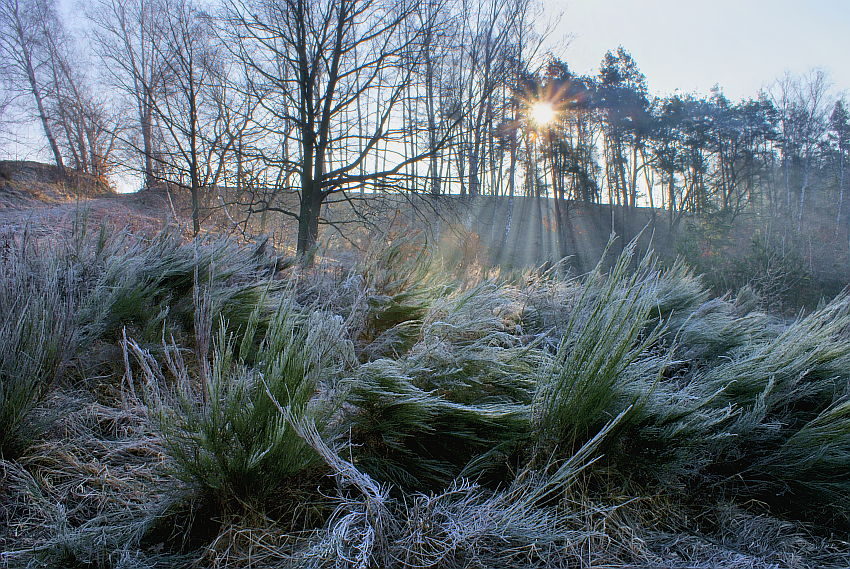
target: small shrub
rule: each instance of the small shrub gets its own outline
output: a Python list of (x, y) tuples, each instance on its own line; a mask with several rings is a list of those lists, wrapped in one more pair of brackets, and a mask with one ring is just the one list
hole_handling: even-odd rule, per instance
[(777, 312), (789, 307), (793, 309), (802, 306), (810, 306), (817, 303), (820, 299), (811, 295), (813, 276), (806, 268), (806, 264), (801, 253), (802, 245), (795, 240), (780, 239), (775, 235), (764, 232), (756, 232), (752, 239), (748, 253), (744, 256), (733, 260), (733, 266), (730, 272), (731, 282), (735, 287), (749, 286), (758, 293), (765, 308)]

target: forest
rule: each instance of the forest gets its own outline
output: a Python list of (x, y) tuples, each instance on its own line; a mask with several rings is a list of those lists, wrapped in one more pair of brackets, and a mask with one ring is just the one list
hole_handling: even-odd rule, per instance
[(94, 0), (73, 5), (57, 0), (0, 0), (0, 146), (9, 160), (0, 161), (0, 568), (454, 569), (599, 568), (663, 569), (845, 569), (850, 563), (850, 205), (844, 206), (850, 124), (847, 103), (822, 70), (780, 77), (749, 99), (732, 101), (722, 91), (657, 95), (627, 47), (612, 46), (592, 74), (574, 74), (559, 49), (543, 5), (530, 0)]

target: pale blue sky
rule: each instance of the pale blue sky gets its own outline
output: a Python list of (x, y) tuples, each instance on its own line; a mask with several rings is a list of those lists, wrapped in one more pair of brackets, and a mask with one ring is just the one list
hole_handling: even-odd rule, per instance
[(838, 91), (850, 90), (850, 0), (713, 0), (708, 2), (689, 0), (545, 0), (544, 16), (548, 19), (562, 13), (559, 27), (552, 37), (549, 47), (555, 47), (565, 35), (572, 35), (571, 44), (558, 50), (574, 71), (580, 73), (595, 73), (605, 52), (622, 44), (633, 55), (642, 71), (648, 76), (650, 90), (667, 94), (677, 88), (687, 92), (706, 93), (717, 82), (732, 99), (755, 96), (760, 88), (771, 83), (787, 71), (797, 74), (819, 67), (827, 71)]

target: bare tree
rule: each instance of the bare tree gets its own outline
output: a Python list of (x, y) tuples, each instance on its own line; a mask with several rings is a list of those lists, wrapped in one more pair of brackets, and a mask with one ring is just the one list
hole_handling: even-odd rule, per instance
[(150, 188), (156, 184), (156, 160), (157, 156), (154, 109), (162, 93), (165, 63), (162, 57), (161, 41), (162, 19), (169, 9), (164, 0), (98, 0), (87, 14), (94, 25), (93, 34), (97, 51), (114, 85), (127, 96), (132, 103), (136, 117), (135, 131), (141, 138), (140, 144), (125, 138), (134, 153), (141, 155), (145, 187)]
[(154, 53), (163, 63), (161, 93), (150, 101), (153, 116), (158, 123), (163, 141), (161, 149), (154, 157), (157, 162), (157, 178), (190, 191), (193, 232), (196, 236), (200, 230), (200, 193), (207, 184), (213, 172), (212, 165), (223, 132), (215, 127), (226, 108), (219, 97), (217, 105), (212, 93), (223, 84), (224, 79), (217, 70), (221, 53), (216, 51), (212, 43), (214, 36), (210, 27), (210, 18), (202, 12), (189, 0), (175, 0), (169, 4), (168, 11), (160, 15), (156, 36), (159, 40), (153, 44)]
[(47, 99), (43, 74), (50, 60), (50, 53), (44, 32), (55, 18), (55, 8), (49, 0), (0, 0), (0, 54), (7, 63), (7, 71), (11, 77), (11, 82), (14, 87), (31, 95), (36, 108), (36, 113), (41, 125), (57, 166), (64, 171), (64, 161), (48, 114)]
[[(510, 60), (504, 56), (508, 50), (519, 20), (525, 13), (528, 2), (509, 3), (492, 1), (478, 4), (477, 15), (466, 55), (470, 58), (470, 74), (467, 91), (469, 96), (465, 98), (470, 106), (465, 113), (471, 135), (467, 154), (469, 162), (469, 194), (475, 196), (482, 192), (482, 170), (486, 168), (488, 155), (492, 149), (488, 143), (494, 130), (494, 120), (496, 116), (496, 98), (494, 94), (499, 86), (506, 83), (511, 71)], [(473, 8), (467, 4), (467, 9)]]
[(780, 146), (782, 157), (782, 164), (786, 193), (786, 207), (791, 211), (793, 179), (796, 173), (798, 192), (798, 229), (802, 228), (803, 219), (810, 182), (820, 144), (827, 130), (828, 100), (829, 83), (826, 74), (821, 70), (814, 70), (804, 76), (798, 77), (787, 74), (774, 85), (771, 91), (771, 98), (780, 113)]
[(95, 89), (89, 74), (83, 71), (85, 58), (77, 42), (67, 31), (65, 26), (54, 10), (48, 10), (42, 20), (42, 36), (47, 57), (45, 68), (49, 115), (64, 155), (76, 170), (104, 177), (111, 168), (111, 154), (114, 148), (120, 123), (119, 114), (113, 112), (105, 99), (94, 95)]
[(836, 233), (840, 227), (845, 188), (845, 174), (847, 154), (850, 149), (850, 119), (844, 99), (840, 99), (835, 102), (829, 120), (829, 137), (836, 154), (837, 183), (839, 192), (836, 216)]
[[(422, 64), (431, 22), (419, 21), (416, 27), (408, 25), (422, 12), (417, 0), (399, 2), (387, 0), (255, 0), (229, 0), (225, 24), (233, 30), (239, 56), (253, 76), (253, 85), (261, 102), (264, 126), (279, 143), (265, 150), (278, 150), (267, 158), (298, 180), (285, 187), (298, 193), (300, 204), (296, 212), (282, 206), (280, 210), (298, 219), (297, 253), (306, 261), (317, 240), (321, 208), (332, 195), (366, 187), (377, 188), (401, 187), (406, 167), (429, 156), (428, 150), (404, 157), (404, 138), (408, 133), (398, 114), (412, 83), (416, 64)], [(368, 163), (378, 166), (367, 170)]]
[(0, 61), (0, 137), (6, 137), (11, 129), (10, 110), (16, 97), (12, 76), (11, 66), (7, 60), (4, 59)]
[(827, 121), (829, 106), (827, 99), (829, 87), (829, 83), (826, 74), (821, 70), (815, 70), (799, 82), (797, 88), (797, 101), (796, 110), (800, 120), (802, 171), (798, 220), (798, 230), (802, 229), (803, 219), (807, 195), (816, 156), (823, 138), (827, 130)]

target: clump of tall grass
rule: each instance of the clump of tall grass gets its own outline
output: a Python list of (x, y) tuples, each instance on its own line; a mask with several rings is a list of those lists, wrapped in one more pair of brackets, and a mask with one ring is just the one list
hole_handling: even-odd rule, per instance
[(847, 476), (850, 465), (850, 399), (846, 391), (833, 403), (785, 439), (780, 446), (763, 458), (753, 470), (755, 474), (764, 473), (781, 482), (798, 495), (797, 501), (807, 501), (813, 495), (822, 503), (838, 510), (841, 515), (850, 518), (850, 509), (846, 501), (850, 493), (850, 481)]
[(7, 241), (0, 262), (0, 457), (10, 458), (18, 455), (37, 438), (46, 425), (35, 411), (39, 403), (66, 370), (76, 351), (81, 335), (75, 316), (81, 297), (74, 265), (59, 252), (47, 247), (40, 246), (25, 234), (20, 241)]
[(399, 358), (417, 386), (423, 389), (435, 391), (455, 402), (466, 403), (529, 403), (534, 386), (533, 375), (543, 358), (535, 341), (529, 337), (523, 337), (521, 309), (517, 305), (518, 291), (498, 281), (484, 281), (471, 287), (446, 293), (434, 301), (423, 321), (420, 337), (403, 358)]
[[(669, 266), (656, 271), (650, 289), (657, 318), (665, 321), (669, 328), (676, 330), (682, 321), (702, 304), (709, 299), (710, 295), (701, 278), (681, 260), (677, 260)], [(647, 262), (641, 259), (633, 269), (640, 272), (641, 265)], [(632, 255), (627, 249), (624, 253)], [(649, 253), (650, 259), (653, 254)]]
[(716, 298), (706, 301), (681, 315), (675, 325), (668, 326), (668, 334), (674, 334), (678, 358), (688, 362), (689, 367), (716, 365), (718, 358), (728, 357), (731, 352), (747, 344), (769, 336), (772, 327), (768, 317), (763, 313), (751, 312), (736, 299)]
[(708, 386), (723, 387), (723, 401), (736, 411), (725, 427), (731, 436), (718, 454), (717, 474), (733, 472), (748, 482), (751, 491), (768, 494), (772, 500), (812, 509), (817, 503), (839, 517), (850, 517), (846, 499), (850, 490), (843, 474), (850, 470), (850, 415), (847, 400), (850, 363), (850, 297), (840, 296), (823, 308), (795, 321), (777, 336), (749, 343), (735, 353), (733, 359), (711, 369), (701, 380)]
[(626, 406), (640, 401), (623, 402), (625, 384), (635, 379), (642, 379), (642, 374), (629, 374), (629, 367), (643, 365), (644, 360), (656, 360), (651, 351), (660, 337), (661, 325), (653, 323), (657, 317), (658, 298), (653, 287), (657, 277), (651, 258), (645, 255), (633, 268), (635, 242), (631, 242), (606, 275), (601, 262), (583, 281), (580, 295), (573, 301), (568, 319), (557, 332), (561, 336), (557, 351), (542, 369), (534, 397), (535, 425), (542, 451), (546, 456), (557, 448), (571, 449), (580, 444)]
[(363, 364), (350, 380), (350, 402), (355, 406), (348, 419), (353, 439), (358, 446), (355, 456), (360, 467), (380, 480), (389, 481), (404, 488), (440, 488), (462, 473), (467, 476), (505, 476), (509, 461), (529, 435), (529, 406), (533, 389), (532, 377), (541, 359), (539, 348), (519, 342), (505, 320), (503, 308), (511, 304), (516, 293), (505, 292), (493, 282), (485, 282), (466, 290), (457, 290), (436, 298), (422, 320), (416, 343), (394, 359), (385, 358)]
[[(141, 377), (129, 379), (129, 383), (140, 382), (163, 437), (165, 448), (174, 463), (175, 474), (224, 511), (239, 502), (259, 503), (290, 485), (299, 485), (296, 477), (318, 466), (318, 457), (293, 431), (276, 409), (277, 400), (295, 417), (309, 417), (327, 426), (335, 409), (325, 400), (315, 397), (320, 384), (332, 392), (332, 379), (354, 354), (343, 337), (339, 319), (297, 307), (290, 296), (283, 295), (264, 331), (259, 330), (260, 316), (265, 307), (264, 302), (258, 304), (244, 328), (234, 329), (222, 320), (211, 342), (201, 338), (199, 345), (209, 344), (209, 352), (200, 349), (198, 362), (187, 361), (179, 347), (173, 343), (164, 347), (162, 364), (132, 340), (125, 341), (125, 349), (132, 353), (141, 370)], [(199, 335), (209, 334), (213, 327), (209, 315), (198, 324)], [(198, 312), (209, 311), (208, 301), (201, 300)]]
[(407, 489), (439, 488), (461, 473), (472, 476), (487, 470), (494, 463), (504, 469), (506, 460), (528, 436), (529, 418), (527, 405), (514, 402), (486, 402), (462, 403), (451, 400), (450, 395), (421, 389), (398, 363), (388, 360), (379, 360), (362, 366), (353, 379), (348, 400), (356, 407), (349, 419), (352, 439), (360, 447), (354, 449), (358, 466), (375, 477)]
[(667, 362), (653, 366), (650, 358), (641, 372), (641, 360), (624, 368), (617, 383), (621, 390), (620, 408), (630, 400), (636, 403), (633, 411), (623, 424), (616, 448), (609, 449), (624, 477), (642, 473), (669, 484), (686, 481), (696, 487), (729, 489), (795, 509), (805, 500), (807, 509), (822, 507), (838, 517), (848, 516), (844, 498), (850, 490), (838, 474), (850, 469), (846, 405), (848, 372), (850, 361), (850, 301), (843, 295), (824, 307), (787, 325), (761, 314), (745, 312), (739, 304), (723, 299), (705, 302), (690, 313), (675, 333), (664, 334), (671, 343)]
[(268, 289), (278, 287), (270, 278), (277, 270), (279, 259), (269, 253), (266, 242), (241, 247), (231, 239), (221, 238), (198, 239), (190, 244), (183, 243), (179, 235), (165, 230), (148, 242), (130, 242), (120, 253), (113, 255), (104, 262), (91, 310), (104, 315), (100, 320), (101, 334), (118, 335), (122, 326), (130, 326), (138, 340), (153, 343), (157, 342), (165, 329), (186, 341), (191, 340), (194, 318), (194, 289), (203, 285), (208, 291), (210, 306), (216, 318), (221, 315), (234, 326), (246, 325), (253, 310), (263, 298), (271, 301), (265, 308), (263, 322), (274, 309), (274, 295), (266, 294)]
[(746, 343), (732, 354), (730, 360), (723, 360), (706, 374), (703, 380), (712, 386), (723, 387), (727, 398), (731, 401), (738, 399), (753, 401), (762, 394), (772, 402), (785, 407), (798, 400), (812, 398), (831, 401), (834, 394), (841, 389), (841, 378), (846, 377), (850, 356), (850, 345), (847, 332), (850, 327), (850, 297), (842, 295), (820, 309), (797, 320), (776, 334), (771, 334)]
[(446, 284), (441, 283), (430, 259), (428, 248), (410, 239), (402, 239), (384, 248), (371, 250), (355, 270), (359, 278), (362, 294), (353, 308), (357, 316), (352, 321), (352, 333), (363, 361), (395, 356), (402, 353), (414, 344), (419, 335), (422, 322), (433, 300), (441, 294)]
[(729, 436), (726, 443), (718, 452), (718, 461), (749, 479), (765, 481), (765, 473), (779, 482), (811, 488), (828, 488), (837, 468), (850, 468), (850, 453), (846, 453), (846, 416), (843, 412), (850, 366), (850, 344), (847, 333), (850, 328), (850, 297), (840, 296), (823, 308), (797, 320), (778, 334), (756, 339), (733, 351), (728, 359), (706, 371), (698, 380), (707, 390), (721, 392), (716, 405), (728, 406), (735, 412), (724, 427)]

